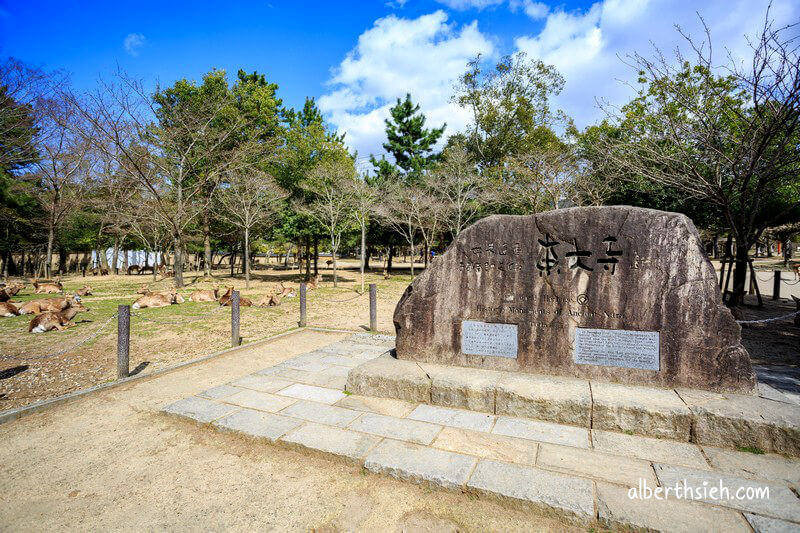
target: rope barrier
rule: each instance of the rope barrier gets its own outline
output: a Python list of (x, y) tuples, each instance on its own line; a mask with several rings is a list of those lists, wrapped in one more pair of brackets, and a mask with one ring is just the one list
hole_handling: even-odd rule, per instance
[(340, 303), (351, 301), (355, 299), (359, 298), (365, 294), (366, 294), (366, 292), (362, 294), (357, 294), (354, 296), (340, 300), (326, 300), (327, 302)]
[(182, 319), (175, 321), (154, 319), (143, 315), (134, 311), (131, 311), (131, 316), (134, 316), (148, 322), (167, 325), (179, 325), (191, 323), (198, 321), (220, 311), (225, 309), (225, 306), (219, 306), (206, 313), (193, 317), (190, 319)]
[(771, 277), (769, 276), (765, 279), (760, 278), (756, 272), (756, 278), (761, 281), (764, 282), (768, 282), (773, 279), (774, 279), (774, 273)]
[(786, 284), (792, 286), (790, 285), (795, 285), (799, 283), (800, 283), (800, 279), (796, 280), (793, 282), (789, 282), (788, 280), (784, 280), (782, 279), (781, 281)]
[(800, 315), (800, 311), (796, 311), (782, 316), (765, 319), (755, 320), (736, 320), (740, 324), (748, 324), (765, 323), (784, 320), (784, 319), (791, 318), (797, 315)]
[(55, 357), (59, 357), (76, 349), (96, 338), (99, 334), (111, 321), (117, 317), (116, 313), (110, 317), (98, 328), (88, 336), (73, 346), (50, 354), (39, 356), (0, 356), (0, 360), (42, 360)]

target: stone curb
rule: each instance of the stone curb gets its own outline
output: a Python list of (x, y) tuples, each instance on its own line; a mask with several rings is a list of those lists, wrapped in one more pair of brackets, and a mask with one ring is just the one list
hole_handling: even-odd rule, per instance
[(533, 419), (603, 430), (731, 448), (754, 447), (766, 452), (800, 457), (800, 406), (759, 397), (681, 389), (677, 390), (623, 385), (570, 378), (438, 365), (396, 359), (389, 353), (351, 369), (345, 390), (354, 394), (382, 397)]
[(139, 374), (116, 380), (96, 385), (60, 396), (40, 401), (21, 407), (0, 411), (0, 425), (32, 414), (44, 411), (81, 398), (85, 396), (134, 382), (153, 378), (225, 355), (241, 350), (253, 348), (283, 337), (299, 333), (303, 331), (313, 331), (360, 334), (365, 332), (352, 330), (310, 327), (292, 328), (287, 331), (243, 345), (223, 350), (169, 367), (161, 369), (145, 374)]

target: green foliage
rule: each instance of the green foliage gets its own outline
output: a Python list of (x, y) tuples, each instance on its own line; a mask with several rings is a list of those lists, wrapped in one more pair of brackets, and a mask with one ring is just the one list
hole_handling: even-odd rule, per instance
[(410, 94), (406, 94), (404, 101), (398, 98), (395, 106), (390, 108), (391, 120), (385, 120), (385, 129), (387, 137), (387, 142), (383, 144), (383, 148), (394, 157), (395, 166), (382, 157), (379, 161), (372, 155), (370, 159), (376, 170), (377, 175), (383, 178), (403, 174), (404, 181), (411, 183), (418, 181), (424, 171), (432, 166), (439, 158), (438, 154), (433, 153), (433, 148), (445, 130), (446, 124), (438, 128), (425, 129), (426, 116), (420, 112), (420, 106), (412, 102)]

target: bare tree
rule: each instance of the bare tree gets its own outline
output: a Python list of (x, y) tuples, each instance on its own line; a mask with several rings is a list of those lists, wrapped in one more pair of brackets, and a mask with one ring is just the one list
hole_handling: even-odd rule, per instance
[(76, 134), (73, 125), (81, 118), (76, 108), (68, 102), (60, 100), (51, 100), (39, 103), (43, 107), (38, 124), (40, 135), (39, 139), (40, 157), (36, 162), (37, 169), (35, 176), (38, 180), (38, 189), (42, 205), (46, 213), (47, 235), (47, 243), (45, 265), (45, 277), (51, 277), (53, 268), (53, 247), (56, 232), (68, 214), (80, 200), (81, 181), (86, 179), (89, 172), (89, 143), (82, 137)]
[(331, 243), (334, 286), (337, 287), (337, 253), (340, 245), (343, 232), (352, 226), (353, 220), (353, 213), (354, 193), (353, 182), (358, 179), (353, 161), (348, 157), (323, 162), (313, 169), (309, 178), (304, 185), (307, 191), (314, 195), (314, 200), (303, 209), (324, 227), (329, 235)]
[(759, 37), (751, 42), (752, 58), (747, 67), (730, 56), (726, 67), (718, 68), (713, 59), (710, 35), (706, 28), (707, 41), (699, 43), (684, 34), (694, 54), (691, 62), (679, 53), (673, 62), (657, 52), (654, 60), (636, 54), (633, 59), (644, 87), (638, 98), (614, 115), (624, 132), (620, 140), (601, 147), (622, 172), (640, 176), (673, 188), (688, 196), (710, 203), (719, 211), (736, 239), (737, 248), (733, 295), (728, 303), (732, 306), (740, 305), (744, 294), (748, 253), (767, 227), (779, 224), (800, 205), (800, 196), (790, 191), (796, 186), (800, 157), (797, 147), (800, 136), (800, 62), (795, 25), (774, 28), (768, 12)]
[(172, 237), (175, 260), (175, 287), (183, 287), (184, 246), (187, 229), (203, 211), (209, 208), (211, 198), (206, 193), (208, 180), (216, 179), (237, 159), (224, 153), (229, 147), (229, 141), (241, 127), (241, 120), (226, 113), (229, 102), (218, 99), (201, 100), (194, 105), (188, 106), (168, 98), (156, 102), (139, 82), (120, 73), (116, 83), (101, 82), (99, 90), (87, 95), (82, 109), (85, 119), (92, 126), (85, 131), (85, 136), (116, 159), (120, 166), (137, 179), (152, 196), (154, 213), (168, 228)]
[(277, 213), (280, 201), (286, 197), (287, 193), (275, 182), (274, 178), (265, 172), (253, 167), (236, 168), (225, 173), (223, 186), (217, 197), (219, 205), (218, 213), (225, 220), (242, 230), (244, 241), (244, 263), (246, 287), (250, 288), (250, 241), (251, 231), (255, 228), (265, 224)]
[(578, 172), (577, 160), (571, 146), (555, 143), (543, 146), (535, 147), (525, 152), (509, 158), (502, 189), (503, 203), (522, 213), (536, 213), (544, 210), (559, 209), (571, 196), (575, 176)]
[(476, 165), (463, 145), (455, 145), (445, 149), (442, 159), (426, 181), (427, 185), (436, 199), (443, 206), (442, 221), (454, 240), (462, 230), (476, 219), (482, 206), (490, 202), (493, 197), (488, 181), (478, 174)]
[(429, 201), (429, 194), (420, 187), (406, 185), (396, 181), (388, 181), (384, 186), (382, 193), (383, 200), (379, 205), (379, 215), (405, 238), (411, 248), (411, 276), (413, 281), (415, 273), (414, 268), (416, 236), (421, 231), (419, 213), (424, 210)]
[(361, 232), (360, 255), (360, 266), (361, 292), (363, 293), (365, 289), (366, 240), (366, 229), (370, 219), (376, 211), (376, 205), (379, 199), (379, 193), (378, 189), (370, 184), (364, 179), (358, 179), (352, 181), (352, 208), (353, 215), (360, 227)]

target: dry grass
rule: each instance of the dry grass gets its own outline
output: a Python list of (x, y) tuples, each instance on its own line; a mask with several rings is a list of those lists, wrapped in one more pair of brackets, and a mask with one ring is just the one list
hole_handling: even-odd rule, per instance
[[(167, 279), (152, 283), (151, 276), (143, 276), (67, 277), (62, 281), (68, 294), (88, 283), (93, 289), (93, 294), (82, 299), (90, 311), (76, 316), (77, 326), (62, 332), (30, 334), (26, 331), (31, 315), (0, 319), (0, 409), (13, 408), (114, 379), (116, 375), (116, 320), (111, 320), (95, 339), (58, 357), (40, 358), (73, 346), (98, 330), (116, 311), (118, 305), (133, 303), (139, 286), (148, 282), (153, 291), (171, 289), (173, 280)], [(138, 310), (131, 320), (130, 368), (135, 372), (149, 372), (229, 347), (231, 335), (230, 308), (221, 308), (213, 302), (192, 303), (187, 298), (194, 290), (233, 285), (254, 302), (275, 289), (279, 282), (297, 287), (302, 277), (297, 270), (268, 269), (254, 271), (250, 289), (245, 289), (243, 276), (231, 277), (223, 271), (215, 271), (215, 281), (206, 281), (193, 272), (186, 276), (187, 287), (179, 291), (186, 299), (186, 303), (163, 308)], [(340, 265), (338, 288), (333, 287), (331, 270), (322, 267), (323, 282), (319, 289), (308, 292), (308, 324), (312, 326), (348, 329), (367, 329), (369, 321), (369, 296), (355, 291), (361, 287), (355, 261), (346, 261), (342, 270)], [(264, 308), (254, 307), (242, 308), (240, 329), (243, 344), (295, 328), (299, 318), (299, 298), (284, 298), (280, 307)], [(378, 327), (380, 332), (393, 333), (392, 314), (397, 301), (411, 279), (409, 275), (395, 275), (388, 281), (379, 272), (367, 274), (367, 282), (378, 284)], [(13, 300), (26, 301), (49, 296), (34, 294), (30, 285)], [(177, 323), (159, 323), (152, 320)]]

